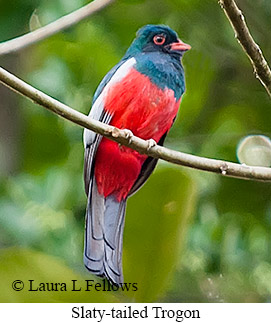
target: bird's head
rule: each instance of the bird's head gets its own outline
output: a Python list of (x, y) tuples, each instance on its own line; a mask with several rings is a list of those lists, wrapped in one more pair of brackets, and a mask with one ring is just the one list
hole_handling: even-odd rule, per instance
[(133, 56), (139, 53), (146, 52), (163, 52), (179, 58), (183, 55), (183, 53), (191, 48), (191, 46), (181, 41), (178, 37), (177, 33), (167, 26), (163, 25), (146, 25), (138, 30), (135, 39), (127, 51), (126, 56)]

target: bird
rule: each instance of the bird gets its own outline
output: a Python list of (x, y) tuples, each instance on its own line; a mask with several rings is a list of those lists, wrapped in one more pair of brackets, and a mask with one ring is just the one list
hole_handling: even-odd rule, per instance
[[(144, 26), (137, 31), (135, 38), (123, 57), (105, 76), (99, 85), (94, 95), (89, 117), (124, 130), (128, 137), (137, 136), (148, 141), (150, 148), (157, 143), (162, 145), (176, 117), (185, 88), (184, 71), (181, 60), (184, 53), (192, 47), (180, 40), (176, 32), (166, 25), (149, 25)], [(87, 197), (84, 246), (84, 265), (93, 274), (107, 279), (111, 285), (119, 286), (124, 283), (122, 264), (123, 234), (127, 199), (139, 189), (146, 181), (153, 171), (157, 163), (157, 159), (143, 155), (128, 147), (123, 146), (100, 135), (88, 129), (84, 129), (83, 139), (85, 152), (84, 157), (84, 176), (85, 190)]]

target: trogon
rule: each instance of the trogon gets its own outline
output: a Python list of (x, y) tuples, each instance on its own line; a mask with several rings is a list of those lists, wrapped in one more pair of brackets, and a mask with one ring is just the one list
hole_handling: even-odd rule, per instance
[[(121, 129), (127, 129), (127, 136), (135, 135), (150, 142), (162, 145), (168, 132), (172, 125), (177, 114), (182, 96), (185, 90), (184, 70), (181, 61), (184, 52), (190, 49), (190, 45), (186, 44), (179, 39), (177, 33), (165, 25), (147, 25), (138, 30), (136, 37), (120, 62), (111, 69), (102, 80), (95, 93), (89, 117), (114, 126)], [(141, 154), (136, 151), (105, 138), (85, 128), (84, 133), (84, 145), (85, 149), (84, 170), (85, 191), (88, 197), (86, 213), (84, 257), (84, 264), (91, 273), (107, 278), (111, 284), (119, 285), (123, 282), (122, 257), (124, 220), (127, 198), (137, 191), (145, 182), (153, 171), (157, 163), (156, 159)]]

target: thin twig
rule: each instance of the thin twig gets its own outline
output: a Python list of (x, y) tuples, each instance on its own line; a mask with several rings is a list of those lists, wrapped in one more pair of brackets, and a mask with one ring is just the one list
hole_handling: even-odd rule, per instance
[(221, 174), (225, 176), (234, 177), (245, 179), (251, 179), (261, 181), (271, 181), (271, 169), (263, 167), (252, 167), (224, 161), (200, 157), (168, 149), (157, 145), (149, 149), (149, 143), (146, 141), (134, 136), (131, 139), (127, 137), (124, 131), (109, 125), (102, 123), (87, 116), (54, 99), (26, 83), (2, 68), (0, 68), (0, 82), (12, 89), (14, 91), (30, 99), (36, 103), (55, 113), (64, 118), (104, 136), (119, 143), (135, 150), (142, 154), (165, 160), (172, 163), (192, 168)]
[(271, 71), (269, 66), (263, 55), (261, 50), (254, 40), (246, 24), (244, 15), (243, 14), (236, 4), (234, 0), (218, 0), (221, 6), (229, 20), (235, 32), (236, 37), (243, 49), (249, 58), (252, 64), (256, 78), (259, 79), (269, 95), (271, 97)]
[(36, 43), (49, 37), (74, 25), (86, 18), (102, 9), (106, 6), (113, 2), (115, 0), (94, 0), (94, 1), (69, 14), (66, 15), (49, 24), (26, 34), (10, 40), (0, 43), (0, 55), (8, 54), (14, 52), (18, 51), (26, 47)]

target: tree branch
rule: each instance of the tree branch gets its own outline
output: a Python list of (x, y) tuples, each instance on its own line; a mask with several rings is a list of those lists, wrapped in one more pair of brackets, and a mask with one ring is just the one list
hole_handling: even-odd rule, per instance
[(269, 66), (264, 57), (260, 48), (256, 43), (250, 33), (245, 21), (245, 18), (241, 11), (236, 4), (234, 0), (218, 0), (221, 6), (229, 20), (235, 32), (235, 36), (239, 42), (245, 52), (249, 58), (253, 67), (255, 75), (259, 79), (269, 95), (271, 97), (271, 71)]
[(26, 34), (10, 40), (0, 43), (0, 55), (8, 54), (22, 49), (26, 47), (36, 43), (49, 37), (74, 25), (86, 18), (102, 9), (106, 6), (113, 2), (115, 0), (94, 0), (94, 1), (75, 11), (62, 17), (55, 21), (47, 25)]
[(87, 116), (54, 99), (26, 83), (2, 68), (0, 68), (0, 82), (12, 89), (14, 91), (30, 99), (34, 102), (66, 119), (102, 135), (110, 139), (135, 150), (142, 154), (165, 160), (172, 163), (192, 168), (221, 174), (225, 176), (234, 177), (245, 179), (251, 179), (261, 181), (271, 181), (271, 169), (263, 167), (252, 167), (224, 161), (200, 157), (168, 149), (158, 145), (148, 149), (149, 145), (147, 141), (141, 139), (135, 136), (131, 138), (127, 138), (126, 132), (115, 127), (102, 123)]

